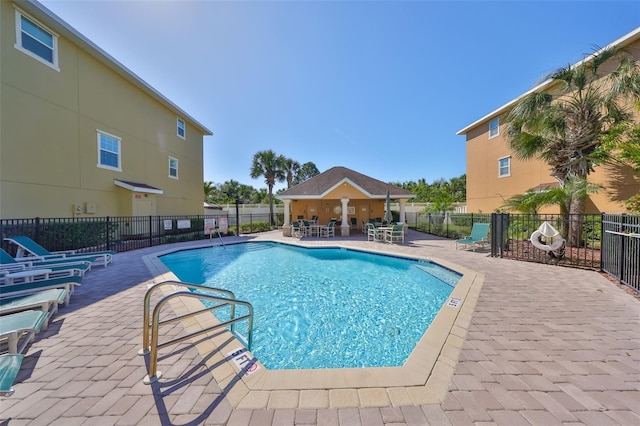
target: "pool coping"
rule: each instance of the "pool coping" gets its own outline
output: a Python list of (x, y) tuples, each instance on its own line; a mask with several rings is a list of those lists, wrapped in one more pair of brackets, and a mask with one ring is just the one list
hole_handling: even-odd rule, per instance
[[(484, 280), (484, 275), (444, 259), (416, 256), (390, 251), (393, 245), (377, 245), (367, 249), (350, 247), (333, 241), (325, 245), (307, 244), (303, 241), (287, 242), (266, 239), (262, 241), (308, 248), (340, 248), (423, 261), (432, 261), (463, 275), (425, 333), (419, 341), (403, 366), (359, 368), (282, 370), (269, 370), (257, 361), (258, 368), (249, 374), (242, 370), (231, 354), (238, 349), (244, 349), (244, 345), (227, 331), (209, 333), (208, 338), (196, 337), (193, 342), (216, 381), (233, 407), (252, 409), (264, 408), (268, 405), (273, 408), (310, 408), (326, 406), (329, 401), (336, 407), (367, 406), (397, 406), (435, 404), (443, 402), (448, 390)], [(154, 283), (165, 281), (179, 281), (160, 260), (160, 256), (178, 251), (213, 246), (209, 243), (160, 251), (143, 257), (143, 261), (154, 276)], [(217, 321), (213, 315), (200, 316), (181, 321), (187, 333), (211, 326)], [(176, 314), (202, 309), (203, 305), (197, 299), (173, 299), (170, 304)], [(242, 355), (256, 361), (249, 350)]]

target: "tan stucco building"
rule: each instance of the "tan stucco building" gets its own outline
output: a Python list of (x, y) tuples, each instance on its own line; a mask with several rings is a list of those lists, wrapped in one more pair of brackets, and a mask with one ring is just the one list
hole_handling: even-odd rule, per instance
[[(520, 160), (514, 156), (504, 136), (503, 125), (501, 121), (521, 98), (533, 92), (547, 90), (552, 82), (548, 80), (457, 132), (457, 135), (466, 135), (467, 212), (492, 212), (500, 209), (504, 201), (512, 196), (522, 194), (531, 189), (538, 190), (559, 184), (550, 174), (549, 166), (541, 160)], [(640, 192), (640, 176), (627, 166), (605, 164), (597, 167), (589, 177), (590, 182), (601, 185), (602, 189), (594, 194), (589, 194), (586, 204), (586, 213), (625, 213), (624, 202), (632, 196)], [(626, 48), (636, 58), (640, 59), (640, 27), (610, 44)]]
[(333, 218), (340, 223), (339, 228), (341, 235), (349, 235), (352, 219), (356, 219), (354, 228), (362, 230), (362, 223), (372, 219), (385, 217), (386, 197), (399, 203), (399, 221), (405, 222), (405, 206), (407, 201), (416, 196), (409, 191), (381, 181), (342, 166), (336, 166), (280, 193), (276, 197), (284, 202), (284, 226), (289, 227), (291, 221), (299, 218), (310, 219), (316, 215), (319, 223), (326, 224)]
[(2, 218), (186, 214), (202, 214), (203, 139), (210, 131), (42, 5), (32, 1), (3, 1), (0, 5), (0, 213)]

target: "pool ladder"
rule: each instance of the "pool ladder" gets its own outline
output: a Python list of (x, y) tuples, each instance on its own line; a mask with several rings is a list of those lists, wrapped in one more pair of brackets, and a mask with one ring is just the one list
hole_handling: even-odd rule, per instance
[[(249, 302), (237, 300), (233, 292), (223, 289), (207, 287), (200, 285), (175, 281), (165, 281), (153, 285), (147, 291), (144, 298), (143, 331), (143, 340), (142, 349), (137, 353), (142, 356), (149, 354), (148, 374), (144, 379), (144, 384), (150, 384), (156, 381), (161, 377), (162, 373), (157, 371), (158, 349), (187, 340), (191, 338), (218, 329), (225, 328), (230, 325), (232, 333), (236, 322), (248, 320), (248, 327), (247, 348), (250, 349), (252, 340), (253, 314), (253, 307)], [(209, 327), (160, 343), (159, 338), (159, 326), (195, 316), (199, 314), (216, 310), (230, 306), (230, 319)], [(160, 313), (164, 305), (171, 300), (180, 297), (192, 298), (214, 302), (216, 305), (160, 321)], [(177, 287), (176, 291), (162, 297), (155, 306), (151, 317), (151, 298), (158, 289), (165, 288), (170, 286)], [(246, 315), (235, 317), (235, 305), (245, 306), (248, 311)], [(227, 297), (213, 296), (211, 292), (222, 294)], [(189, 290), (199, 290), (210, 294), (196, 293)]]

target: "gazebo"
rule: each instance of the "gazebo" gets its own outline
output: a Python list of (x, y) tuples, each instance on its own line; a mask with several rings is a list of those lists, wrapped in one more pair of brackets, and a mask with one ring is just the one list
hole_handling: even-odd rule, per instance
[(340, 224), (341, 235), (348, 236), (351, 228), (352, 219), (355, 219), (356, 227), (360, 228), (371, 219), (384, 217), (387, 191), (390, 199), (400, 203), (399, 221), (405, 222), (405, 205), (408, 200), (415, 197), (410, 191), (394, 186), (344, 167), (336, 166), (280, 193), (275, 196), (284, 202), (284, 230), (285, 234), (290, 230), (291, 218), (311, 220), (315, 215), (319, 223), (326, 223), (333, 219), (337, 220)]

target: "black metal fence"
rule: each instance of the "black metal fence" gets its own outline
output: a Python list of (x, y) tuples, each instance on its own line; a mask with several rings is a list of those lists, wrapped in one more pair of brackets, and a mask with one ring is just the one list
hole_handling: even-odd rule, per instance
[(640, 216), (636, 216), (605, 214), (602, 217), (603, 238), (602, 241), (602, 252), (607, 254), (602, 256), (602, 270), (611, 276), (615, 277), (622, 283), (640, 292)]
[(469, 235), (474, 223), (489, 223), (491, 219), (491, 214), (479, 213), (429, 213), (419, 212), (415, 213), (407, 212), (405, 216), (406, 223), (417, 230), (434, 235), (456, 239), (462, 238)]
[[(209, 215), (142, 216), (71, 218), (40, 218), (18, 219), (0, 219), (0, 246), (14, 256), (17, 247), (4, 238), (20, 235), (28, 236), (51, 251), (76, 250), (80, 252), (102, 249), (120, 252), (169, 243), (210, 238), (205, 232), (205, 219), (214, 218), (219, 225), (221, 219), (226, 220), (228, 227), (227, 235), (238, 235), (270, 230), (269, 213), (259, 214), (229, 215), (226, 211), (221, 211), (217, 214)], [(280, 227), (283, 222), (283, 215), (274, 215), (274, 223)]]

